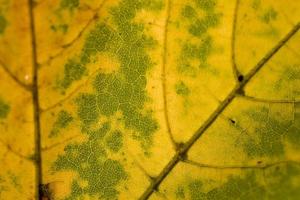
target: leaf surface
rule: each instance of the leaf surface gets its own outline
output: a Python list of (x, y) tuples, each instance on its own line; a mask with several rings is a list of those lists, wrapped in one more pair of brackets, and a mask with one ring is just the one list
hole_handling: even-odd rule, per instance
[(1, 157), (0, 188), (0, 198), (15, 199), (33, 199), (37, 198), (60, 199), (265, 199), (298, 199), (300, 195), (300, 145), (300, 64), (299, 55), (300, 3), (296, 1), (243, 0), (179, 0), (43, 0), (33, 1), (0, 0), (0, 153)]

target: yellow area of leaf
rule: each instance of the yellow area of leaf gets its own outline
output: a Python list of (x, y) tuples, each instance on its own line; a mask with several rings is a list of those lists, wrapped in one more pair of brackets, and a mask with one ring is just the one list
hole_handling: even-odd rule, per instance
[(26, 0), (18, 1), (10, 1), (3, 0), (1, 3), (1, 15), (5, 16), (6, 25), (3, 33), (0, 37), (0, 56), (1, 54), (0, 64), (11, 73), (14, 77), (18, 79), (20, 83), (25, 84), (31, 84), (32, 78), (31, 59), (32, 57), (30, 49), (31, 42), (30, 35), (28, 31), (30, 28), (29, 17), (28, 19), (29, 13)]
[(101, 0), (58, 0), (30, 1), (0, 0), (0, 162), (1, 166), (0, 179), (0, 198), (13, 199), (37, 199), (36, 194), (52, 199), (199, 199), (300, 199), (300, 178), (300, 120), (299, 85), (300, 81), (299, 44), (299, 1), (232, 0), (227, 2), (216, 0)]
[(34, 199), (36, 195), (36, 169), (34, 164), (35, 152), (34, 123), (32, 94), (29, 90), (32, 79), (32, 72), (30, 38), (29, 25), (29, 15), (27, 7), (27, 1), (0, 1), (0, 13), (5, 17), (6, 23), (0, 38), (0, 169), (0, 199)]
[(295, 10), (299, 10), (299, 3), (294, 1), (277, 1), (275, 2), (270, 0), (264, 1), (247, 0), (242, 2), (241, 0), (237, 14), (238, 16), (236, 30), (236, 43), (235, 47), (236, 57), (236, 61), (238, 68), (243, 74), (248, 72), (274, 45), (299, 21), (299, 13)]

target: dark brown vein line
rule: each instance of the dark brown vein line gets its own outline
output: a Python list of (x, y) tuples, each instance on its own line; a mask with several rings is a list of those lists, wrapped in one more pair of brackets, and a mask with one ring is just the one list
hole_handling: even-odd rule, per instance
[(35, 135), (34, 133), (35, 141), (35, 151), (36, 183), (36, 199), (42, 199), (42, 197), (40, 189), (39, 189), (42, 184), (42, 173), (41, 140), (41, 131), (39, 109), (39, 101), (38, 80), (38, 71), (37, 54), (36, 33), (34, 21), (34, 0), (28, 0), (29, 9), (30, 27), (31, 38), (32, 50), (32, 60), (33, 64), (32, 66), (33, 70), (32, 85), (33, 110), (34, 114), (34, 127)]
[(31, 91), (32, 87), (31, 89), (31, 86), (24, 83), (17, 78), (9, 69), (1, 60), (0, 63), (0, 64), (4, 70), (21, 88), (23, 88), (28, 91)]
[(164, 112), (164, 117), (166, 122), (167, 132), (174, 148), (175, 150), (177, 146), (173, 136), (170, 123), (168, 106), (167, 97), (167, 91), (166, 76), (166, 72), (168, 52), (168, 29), (170, 17), (171, 3), (171, 1), (170, 0), (166, 2), (167, 8), (166, 7), (167, 12), (167, 17), (166, 17), (163, 41), (163, 55), (162, 74), (162, 86), (163, 92)]
[(300, 23), (298, 23), (290, 32), (271, 49), (253, 68), (245, 77), (229, 94), (212, 114), (194, 134), (176, 153), (169, 162), (164, 168), (161, 172), (142, 195), (140, 199), (143, 200), (148, 199), (154, 191), (158, 190), (158, 188), (161, 183), (173, 169), (177, 164), (180, 160), (185, 160), (186, 155), (189, 150), (194, 144), (203, 134), (213, 123), (218, 117), (233, 100), (237, 94), (240, 94), (244, 87), (260, 70), (284, 45), (294, 35), (295, 35), (300, 28)]
[(81, 38), (84, 33), (93, 22), (98, 19), (98, 17), (99, 13), (104, 6), (107, 0), (103, 0), (99, 7), (94, 10), (94, 15), (92, 17), (85, 25), (80, 31), (71, 41), (67, 43), (62, 45), (61, 48), (62, 48), (59, 52), (54, 55), (49, 57), (45, 62), (39, 64), (43, 65), (47, 64), (50, 65), (52, 61), (60, 56), (70, 47), (77, 41)]
[(237, 95), (237, 97), (244, 98), (244, 99), (256, 102), (266, 103), (277, 104), (277, 103), (280, 104), (287, 104), (300, 103), (300, 100), (284, 100), (268, 99), (260, 98), (244, 95)]
[(240, 0), (236, 0), (234, 12), (233, 17), (232, 33), (231, 40), (231, 56), (232, 68), (236, 81), (239, 81), (238, 78), (241, 75), (238, 69), (236, 61), (236, 50), (235, 52), (236, 44), (236, 39), (237, 25), (238, 11), (240, 3)]
[(199, 163), (194, 161), (188, 160), (181, 161), (183, 162), (194, 166), (196, 166), (202, 168), (216, 169), (220, 170), (224, 170), (229, 169), (227, 170), (236, 169), (265, 169), (273, 167), (278, 165), (291, 164), (300, 165), (300, 162), (298, 161), (289, 160), (285, 161), (279, 161), (271, 163), (262, 164), (252, 165), (244, 165), (246, 166), (240, 165), (223, 166), (207, 164)]

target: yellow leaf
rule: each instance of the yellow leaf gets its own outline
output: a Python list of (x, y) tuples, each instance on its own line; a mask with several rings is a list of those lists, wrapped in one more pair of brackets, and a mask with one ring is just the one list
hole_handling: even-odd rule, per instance
[(201, 199), (300, 199), (300, 66), (299, 53), (300, 3), (293, 0), (233, 0), (227, 1), (213, 0), (73, 0), (0, 0), (0, 167), (0, 199)]

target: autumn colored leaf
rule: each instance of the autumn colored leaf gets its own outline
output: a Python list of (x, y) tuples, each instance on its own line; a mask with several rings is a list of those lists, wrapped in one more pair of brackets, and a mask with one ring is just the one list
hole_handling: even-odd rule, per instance
[(149, 199), (153, 200), (172, 199), (210, 200), (229, 199), (292, 199), (300, 199), (300, 14), (300, 1), (289, 0), (139, 0), (0, 0), (0, 199), (45, 199), (58, 200), (93, 199)]

